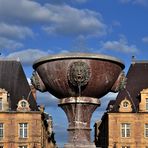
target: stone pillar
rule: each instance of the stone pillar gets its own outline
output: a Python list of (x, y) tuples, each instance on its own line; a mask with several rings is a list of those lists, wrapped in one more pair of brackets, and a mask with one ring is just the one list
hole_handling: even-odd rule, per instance
[(71, 97), (69, 98), (65, 98), (60, 100), (59, 105), (64, 111), (66, 113), (68, 120), (69, 125), (68, 130), (69, 136), (68, 143), (63, 147), (68, 148), (95, 148), (95, 146), (92, 142), (91, 144), (90, 131), (91, 131), (90, 126), (90, 122), (92, 114), (95, 110), (100, 104), (100, 100), (96, 98), (84, 97)]

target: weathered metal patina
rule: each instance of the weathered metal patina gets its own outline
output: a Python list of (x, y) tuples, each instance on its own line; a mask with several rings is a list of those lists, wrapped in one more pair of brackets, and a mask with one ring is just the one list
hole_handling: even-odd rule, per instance
[[(78, 83), (78, 79), (77, 82), (72, 80), (74, 78), (68, 78), (70, 66), (72, 66), (76, 62), (82, 63), (86, 63), (88, 66), (88, 68), (84, 68), (91, 72), (85, 72), (85, 74), (89, 73), (88, 76), (84, 76), (86, 80), (81, 84), (85, 84), (86, 85), (85, 86), (81, 88), (81, 95), (84, 96), (98, 98), (102, 97), (110, 91), (115, 91), (111, 89), (120, 74), (120, 73), (124, 67), (124, 64), (119, 60), (113, 57), (108, 56), (104, 55), (90, 54), (67, 54), (65, 55), (57, 55), (44, 57), (38, 60), (34, 63), (33, 67), (37, 72), (45, 86), (47, 90), (48, 91), (55, 96), (60, 99), (70, 97), (74, 97), (79, 96), (78, 91), (76, 87), (73, 87), (74, 83)], [(84, 80), (80, 79), (80, 83)], [(87, 82), (87, 86), (85, 83)]]
[[(39, 85), (37, 81), (37, 86), (45, 86), (44, 88), (59, 99), (59, 105), (65, 112), (68, 118), (69, 124), (69, 129), (68, 127), (69, 134), (69, 138), (68, 142), (65, 146), (65, 148), (93, 148), (96, 146), (91, 143), (90, 134), (90, 120), (93, 112), (100, 104), (99, 98), (111, 91), (114, 92), (120, 90), (123, 83), (124, 77), (121, 73), (124, 68), (124, 64), (116, 58), (109, 56), (97, 54), (76, 53), (72, 54), (57, 55), (44, 57), (38, 60), (34, 63), (33, 67), (37, 72), (44, 85)], [(40, 87), (35, 87), (40, 90)]]
[(46, 90), (46, 88), (40, 77), (37, 72), (38, 71), (33, 71), (31, 79), (31, 82), (36, 89), (42, 92), (45, 92)]

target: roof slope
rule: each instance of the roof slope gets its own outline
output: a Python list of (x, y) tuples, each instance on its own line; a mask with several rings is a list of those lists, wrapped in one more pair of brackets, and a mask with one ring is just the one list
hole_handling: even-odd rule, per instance
[(118, 112), (120, 102), (126, 97), (132, 104), (133, 112), (137, 112), (138, 111), (138, 107), (140, 99), (139, 97), (140, 93), (143, 89), (148, 88), (148, 61), (142, 61), (136, 62), (135, 60), (135, 63), (132, 63), (127, 74), (127, 80), (126, 89), (123, 90), (119, 92), (118, 97), (117, 95), (116, 101), (114, 105), (113, 112)]
[(19, 101), (23, 95), (26, 100), (28, 96), (29, 95), (28, 101), (30, 105), (31, 110), (38, 110), (36, 101), (35, 100), (33, 97), (32, 92), (29, 96), (30, 90), (31, 91), (30, 87), (28, 83), (25, 75), (20, 62), (16, 61), (5, 60), (1, 60), (0, 63), (0, 88), (3, 88), (10, 93), (11, 106), (11, 110), (16, 110), (18, 101)]

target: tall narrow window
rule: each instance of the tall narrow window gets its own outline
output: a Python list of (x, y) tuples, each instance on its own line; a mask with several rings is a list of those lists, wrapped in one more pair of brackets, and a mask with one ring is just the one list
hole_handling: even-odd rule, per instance
[(130, 127), (131, 129), (131, 124), (129, 123), (122, 123), (121, 126), (121, 137), (130, 137), (131, 131), (131, 130)]
[(0, 96), (0, 111), (4, 110), (3, 109), (2, 98)]
[(28, 124), (26, 123), (20, 123), (19, 126), (19, 137), (22, 138), (27, 138), (28, 136)]
[(148, 112), (148, 98), (146, 98), (146, 109)]
[(3, 123), (0, 123), (0, 139), (2, 139), (4, 135), (4, 130)]
[(145, 137), (148, 137), (148, 124), (145, 124), (144, 131), (145, 131), (144, 134), (145, 132)]

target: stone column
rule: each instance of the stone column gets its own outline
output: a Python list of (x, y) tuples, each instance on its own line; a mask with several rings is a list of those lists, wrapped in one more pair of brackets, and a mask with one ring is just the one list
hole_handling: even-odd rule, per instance
[(94, 143), (91, 143), (90, 132), (91, 131), (90, 126), (90, 122), (92, 114), (95, 110), (100, 104), (100, 100), (96, 98), (84, 97), (71, 97), (69, 98), (65, 98), (60, 100), (59, 105), (64, 111), (66, 113), (68, 120), (69, 125), (68, 130), (69, 136), (68, 143), (63, 147), (68, 148), (95, 148), (95, 147)]

